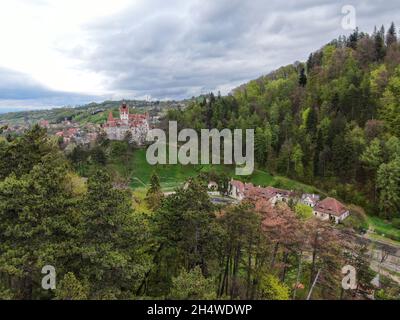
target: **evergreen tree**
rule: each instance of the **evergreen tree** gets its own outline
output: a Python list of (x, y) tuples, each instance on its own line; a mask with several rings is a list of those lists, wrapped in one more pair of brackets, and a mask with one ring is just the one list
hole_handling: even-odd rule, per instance
[(184, 300), (207, 300), (216, 299), (216, 289), (212, 279), (208, 279), (203, 276), (201, 269), (198, 266), (188, 272), (184, 268), (178, 276), (172, 279), (172, 286), (169, 298), (173, 299)]
[[(154, 229), (154, 235), (157, 240), (158, 248), (155, 254), (158, 264), (154, 270), (149, 274), (150, 292), (155, 295), (159, 295), (168, 294), (172, 284), (172, 277), (177, 276), (181, 272), (182, 268), (189, 271), (197, 266), (201, 268), (203, 275), (206, 275), (210, 267), (209, 263), (211, 259), (216, 257), (220, 233), (216, 221), (216, 217), (214, 213), (214, 208), (207, 193), (207, 185), (195, 179), (188, 182), (185, 188), (178, 189), (175, 194), (166, 197), (161, 206), (154, 217), (155, 228)], [(168, 272), (164, 269), (167, 268)]]
[(73, 273), (69, 272), (62, 278), (59, 284), (56, 288), (56, 300), (84, 300), (88, 299), (89, 293), (89, 287), (87, 283), (85, 284), (78, 280)]
[(66, 162), (56, 145), (51, 143), (47, 138), (45, 132), (35, 126), (23, 136), (8, 144), (6, 154), (12, 157), (24, 150), (29, 153), (23, 158), (15, 160), (16, 167), (10, 170), (4, 180), (0, 180), (0, 228), (2, 234), (0, 244), (0, 265), (2, 275), (0, 282), (8, 283), (13, 299), (33, 299), (44, 298), (44, 293), (40, 286), (42, 266), (49, 265), (56, 267), (56, 271), (62, 273), (67, 268), (75, 269), (79, 253), (79, 246), (77, 238), (80, 219), (76, 209), (77, 198), (68, 186), (68, 171)]
[(385, 54), (385, 40), (384, 27), (382, 26), (380, 30), (380, 31), (375, 30), (374, 34), (375, 50), (375, 56), (377, 61), (380, 61), (384, 58)]
[(311, 136), (313, 136), (317, 133), (318, 115), (316, 109), (317, 108), (312, 107), (307, 115), (306, 120), (306, 126), (307, 132), (311, 134)]
[(398, 217), (400, 210), (400, 159), (398, 158), (387, 164), (382, 164), (379, 168), (377, 175), (377, 181), (379, 192), (379, 204), (381, 211), (381, 215), (386, 218)]
[(102, 147), (98, 146), (91, 150), (91, 157), (92, 159), (95, 163), (103, 166), (106, 165), (107, 161), (107, 157)]
[(356, 28), (353, 33), (349, 36), (348, 41), (348, 47), (352, 48), (352, 49), (356, 50), (357, 46), (357, 43), (359, 39), (359, 30), (360, 29)]
[(387, 47), (390, 47), (392, 44), (397, 43), (397, 37), (396, 28), (394, 22), (392, 22), (390, 27), (387, 32), (386, 39), (386, 43)]
[(146, 231), (140, 216), (133, 214), (131, 207), (131, 195), (129, 191), (114, 189), (109, 175), (103, 171), (98, 171), (88, 179), (88, 190), (83, 200), (82, 206), (84, 215), (83, 215), (81, 247), (82, 253), (82, 264), (80, 272), (81, 277), (88, 280), (90, 284), (90, 298), (105, 299), (127, 298), (133, 295), (142, 280), (149, 266), (148, 260), (142, 253)]
[(300, 72), (299, 79), (299, 84), (301, 87), (305, 87), (307, 83), (307, 77), (305, 72), (305, 68), (302, 68)]
[(146, 200), (149, 206), (152, 210), (156, 210), (160, 207), (162, 199), (163, 199), (163, 195), (160, 184), (159, 177), (154, 171), (150, 179), (150, 187), (147, 192), (146, 196)]

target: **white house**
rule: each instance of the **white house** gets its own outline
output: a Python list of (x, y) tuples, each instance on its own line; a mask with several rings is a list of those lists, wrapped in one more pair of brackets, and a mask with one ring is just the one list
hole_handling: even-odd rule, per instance
[(302, 203), (312, 208), (314, 208), (316, 204), (320, 201), (320, 196), (315, 194), (303, 194), (301, 198), (301, 203)]
[(317, 203), (313, 209), (313, 215), (322, 220), (327, 220), (332, 221), (338, 224), (349, 216), (350, 214), (349, 210), (341, 203), (337, 200), (333, 198), (327, 198)]

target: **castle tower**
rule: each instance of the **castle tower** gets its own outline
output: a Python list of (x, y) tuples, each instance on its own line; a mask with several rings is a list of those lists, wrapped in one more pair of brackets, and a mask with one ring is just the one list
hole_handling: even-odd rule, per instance
[(120, 118), (124, 124), (128, 124), (129, 120), (129, 108), (125, 102), (123, 102), (120, 108)]

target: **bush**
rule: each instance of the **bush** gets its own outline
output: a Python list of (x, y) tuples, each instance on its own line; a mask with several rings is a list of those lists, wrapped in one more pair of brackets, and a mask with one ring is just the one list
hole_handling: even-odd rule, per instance
[(290, 291), (289, 289), (285, 284), (281, 283), (277, 277), (269, 274), (262, 277), (260, 285), (260, 298), (266, 300), (289, 300)]
[(369, 226), (366, 214), (362, 208), (354, 205), (350, 205), (349, 208), (351, 214), (348, 218), (343, 221), (343, 225), (350, 227), (357, 231), (362, 232), (366, 232), (369, 228)]
[(397, 228), (400, 229), (400, 218), (396, 218), (392, 220), (392, 225)]
[(306, 220), (312, 217), (313, 215), (313, 209), (310, 207), (304, 204), (299, 203), (295, 206), (294, 210), (296, 214), (300, 219), (305, 220)]
[(196, 267), (188, 272), (184, 270), (176, 277), (172, 279), (172, 287), (170, 295), (170, 299), (183, 300), (209, 300), (216, 299), (216, 290), (212, 279), (208, 279), (204, 277), (201, 271), (200, 267)]

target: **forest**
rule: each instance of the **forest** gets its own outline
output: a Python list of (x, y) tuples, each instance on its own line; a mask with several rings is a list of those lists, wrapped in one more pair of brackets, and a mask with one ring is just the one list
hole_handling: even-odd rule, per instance
[[(233, 206), (220, 206), (212, 203), (207, 192), (208, 174), (203, 174), (189, 179), (186, 185), (177, 188), (175, 193), (167, 196), (162, 192), (157, 174), (152, 174), (150, 186), (144, 199), (136, 199), (131, 188), (119, 185), (102, 166), (108, 159), (107, 140), (100, 141), (85, 161), (98, 168), (83, 179), (76, 170), (80, 165), (76, 157), (66, 156), (57, 139), (48, 136), (45, 129), (35, 126), (20, 137), (0, 141), (0, 227), (1, 231), (0, 254), (0, 298), (5, 299), (55, 299), (59, 300), (106, 299), (264, 299), (279, 300), (304, 299), (310, 294), (311, 299), (354, 299), (365, 298), (375, 290), (375, 299), (397, 299), (400, 292), (399, 286), (389, 278), (382, 276), (379, 290), (372, 286), (371, 281), (376, 274), (370, 268), (368, 245), (360, 241), (354, 229), (311, 218), (306, 206), (281, 203), (273, 208), (268, 202), (254, 203), (248, 200)], [(342, 290), (342, 268), (346, 265), (354, 266), (357, 271), (357, 289), (349, 291)], [(57, 276), (57, 287), (53, 290), (43, 290), (41, 283), (43, 266), (54, 266)], [(313, 287), (314, 278), (318, 276), (318, 283)]]
[(372, 35), (357, 30), (348, 37), (342, 36), (310, 55), (308, 61), (286, 66), (237, 88), (228, 96), (210, 94), (193, 101), (189, 107), (183, 110), (170, 110), (168, 116), (169, 120), (176, 120), (182, 128), (204, 128), (255, 129), (255, 158), (259, 168), (313, 185), (344, 201), (362, 206), (369, 212), (387, 219), (400, 219), (400, 213), (400, 76), (400, 47), (394, 23), (386, 32), (384, 28), (376, 29)]
[[(0, 299), (80, 300), (89, 299), (226, 299), (277, 300), (324, 299), (366, 299), (373, 294), (376, 299), (399, 299), (400, 287), (388, 277), (381, 276), (379, 289), (370, 284), (377, 272), (372, 271), (369, 249), (353, 226), (343, 225), (338, 226), (310, 217), (309, 208), (291, 203), (280, 203), (273, 207), (267, 202), (244, 201), (237, 205), (213, 205), (207, 192), (210, 174), (202, 173), (188, 179), (186, 184), (176, 188), (174, 194), (164, 195), (159, 176), (153, 172), (145, 198), (138, 199), (129, 185), (119, 183), (105, 168), (115, 146), (102, 135), (89, 150), (78, 148), (67, 154), (58, 139), (47, 134), (46, 129), (36, 125), (22, 135), (0, 139)], [(193, 100), (188, 107), (181, 110), (170, 110), (165, 120), (177, 120), (181, 128), (256, 129), (255, 151), (258, 168), (315, 186), (344, 201), (364, 207), (369, 213), (396, 223), (400, 207), (400, 45), (393, 25), (387, 32), (382, 28), (371, 35), (356, 30), (349, 38), (341, 37), (311, 55), (307, 62), (287, 66), (236, 89), (228, 96), (210, 94)], [(43, 290), (41, 269), (47, 265), (55, 266), (58, 284), (54, 290)], [(357, 269), (357, 284), (354, 290), (344, 290), (342, 268), (348, 264)], [(118, 147), (134, 152), (136, 147), (123, 140)]]

